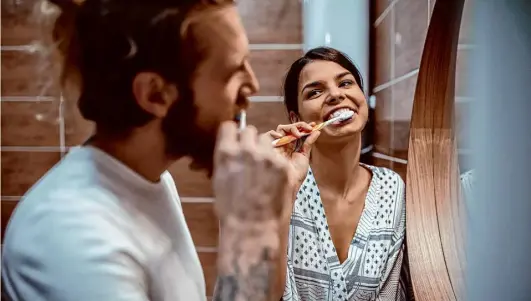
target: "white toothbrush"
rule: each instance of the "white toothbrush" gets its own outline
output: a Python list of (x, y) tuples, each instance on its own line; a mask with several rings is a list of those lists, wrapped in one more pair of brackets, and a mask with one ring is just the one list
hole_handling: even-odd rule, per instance
[[(312, 132), (320, 130), (325, 127), (329, 125), (339, 121), (343, 121), (353, 117), (354, 113), (353, 111), (345, 111), (338, 116), (328, 120), (313, 127), (311, 132), (303, 133), (302, 137), (307, 136), (311, 134)], [(297, 137), (292, 135), (288, 135), (283, 137), (282, 137), (273, 141), (272, 144), (275, 147), (279, 147), (290, 143), (300, 138)]]

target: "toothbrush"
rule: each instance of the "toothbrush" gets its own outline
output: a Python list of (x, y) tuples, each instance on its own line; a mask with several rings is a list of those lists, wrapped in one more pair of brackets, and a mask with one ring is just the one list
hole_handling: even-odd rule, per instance
[[(353, 117), (354, 113), (353, 111), (348, 111), (342, 113), (338, 116), (328, 120), (313, 127), (311, 132), (305, 133), (303, 133), (301, 138), (310, 135), (313, 131), (318, 131), (329, 125), (338, 121), (343, 121)], [(273, 141), (272, 144), (275, 147), (279, 147), (290, 143), (299, 139), (301, 139), (297, 137), (292, 135), (289, 135), (282, 137)]]

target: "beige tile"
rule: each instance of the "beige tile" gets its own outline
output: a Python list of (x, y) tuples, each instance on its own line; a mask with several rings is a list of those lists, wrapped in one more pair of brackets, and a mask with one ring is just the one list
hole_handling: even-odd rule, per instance
[(241, 0), (236, 2), (249, 39), (250, 43), (279, 43), (298, 44), (302, 43), (302, 5), (301, 1), (271, 0), (266, 1), (246, 0)]
[(58, 97), (60, 92), (58, 81), (60, 72), (59, 70), (60, 66), (54, 58), (44, 56), (43, 52), (13, 51), (3, 50), (1, 53), (2, 60), (1, 65), (2, 76), (1, 81), (2, 86), (1, 89), (2, 96), (53, 96)]
[(10, 200), (6, 200), (2, 199), (1, 202), (1, 240), (3, 243), (3, 240), (5, 232), (6, 227), (13, 212), (15, 208), (18, 203), (18, 199), (17, 201)]
[(219, 234), (219, 222), (214, 210), (214, 203), (182, 203), (182, 206), (186, 221), (191, 233), (195, 245), (199, 247), (217, 247)]
[(374, 30), (374, 42), (373, 46), (374, 52), (374, 60), (373, 58), (374, 66), (374, 86), (378, 86), (387, 82), (390, 81), (393, 75), (391, 73), (391, 47), (394, 47), (391, 43), (392, 19), (389, 13), (378, 26)]
[(275, 96), (282, 95), (282, 90), (283, 80), (289, 68), (294, 61), (301, 57), (302, 53), (300, 50), (259, 50), (251, 52), (251, 58), (250, 60), (252, 67), (256, 74), (261, 88), (258, 95)]
[(7, 152), (3, 151), (1, 154), (2, 158), (2, 167), (1, 165), (2, 175), (1, 192), (3, 196), (21, 196), (47, 172), (51, 168), (60, 160), (60, 152)]
[(59, 104), (59, 100), (54, 101), (1, 101), (1, 142), (2, 146), (59, 146), (60, 142), (59, 132), (59, 114), (58, 110)]
[(394, 8), (395, 12), (395, 78), (403, 75), (419, 67), (425, 40), (427, 30), (428, 18), (428, 5), (427, 1), (411, 0), (401, 0), (396, 3)]
[(212, 296), (214, 289), (217, 277), (217, 253), (213, 253), (199, 252), (198, 254), (202, 266), (206, 284), (206, 292), (207, 296)]

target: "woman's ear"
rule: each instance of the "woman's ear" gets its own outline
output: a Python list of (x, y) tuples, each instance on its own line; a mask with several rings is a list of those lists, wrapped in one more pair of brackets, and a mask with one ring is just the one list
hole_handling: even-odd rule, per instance
[(295, 123), (300, 121), (299, 115), (292, 111), (289, 114), (289, 118), (291, 123)]

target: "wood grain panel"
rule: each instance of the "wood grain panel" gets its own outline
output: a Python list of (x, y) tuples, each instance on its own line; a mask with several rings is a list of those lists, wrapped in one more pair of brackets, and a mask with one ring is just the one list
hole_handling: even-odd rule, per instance
[(237, 1), (237, 6), (249, 39), (250, 43), (277, 43), (298, 44), (302, 43), (302, 5), (301, 1), (271, 0), (266, 1), (246, 0)]
[(2, 199), (1, 202), (1, 240), (3, 244), (3, 241), (6, 227), (13, 212), (15, 208), (18, 203), (18, 200), (8, 200)]
[(183, 210), (187, 224), (192, 236), (195, 245), (199, 247), (217, 247), (219, 234), (219, 222), (214, 210), (214, 203), (189, 203), (183, 202), (182, 205)]
[(213, 294), (217, 276), (217, 252), (199, 252), (198, 254), (202, 266), (206, 284), (206, 290), (207, 296), (212, 296)]
[(256, 50), (251, 52), (250, 60), (251, 65), (257, 76), (260, 87), (258, 95), (273, 96), (282, 95), (282, 86), (284, 77), (292, 63), (302, 55), (302, 50)]
[(1, 65), (2, 76), (1, 81), (1, 90), (2, 96), (50, 96), (59, 97), (60, 93), (60, 88), (58, 82), (60, 71), (60, 66), (56, 57), (47, 56), (41, 51), (34, 52), (28, 51), (17, 51), (1, 50), (1, 56), (2, 60)]
[(59, 127), (59, 101), (1, 101), (1, 142), (2, 146), (59, 146), (60, 142)]
[(1, 168), (2, 176), (1, 190), (3, 196), (21, 196), (25, 194), (28, 189), (32, 186), (50, 169), (60, 160), (60, 152), (10, 152), (2, 151), (2, 164)]

